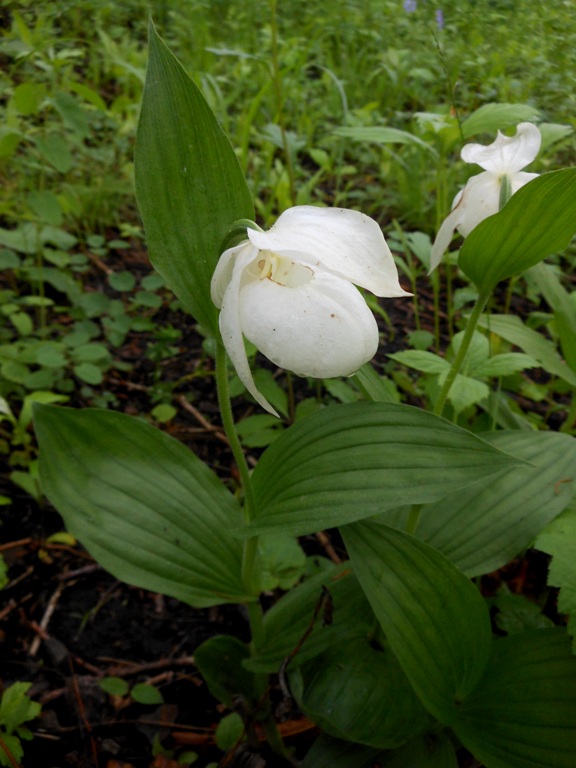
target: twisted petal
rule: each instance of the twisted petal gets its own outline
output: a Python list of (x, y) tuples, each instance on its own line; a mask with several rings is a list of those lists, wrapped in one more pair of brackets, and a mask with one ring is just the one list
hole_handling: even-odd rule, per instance
[(264, 409), (277, 416), (279, 415), (257, 389), (252, 376), (245, 349), (240, 318), (240, 294), (245, 268), (258, 256), (258, 250), (248, 242), (229, 250), (224, 253), (217, 267), (212, 280), (212, 297), (216, 305), (221, 307), (219, 322), (220, 329), (224, 345), (240, 379), (246, 388), (254, 398)]
[(321, 265), (326, 269), (353, 283), (369, 290), (377, 296), (396, 297), (410, 295), (401, 288), (395, 263), (378, 224), (373, 220), (359, 212), (346, 209), (297, 206), (282, 213), (273, 227), (268, 232), (248, 231), (249, 240), (260, 250), (271, 251), (311, 266)]
[(486, 146), (474, 143), (465, 145), (461, 152), (461, 157), (465, 162), (478, 164), (486, 171), (499, 176), (504, 174), (513, 175), (520, 171), (534, 160), (539, 150), (541, 142), (541, 135), (539, 130), (533, 123), (526, 122), (518, 124), (516, 136), (508, 137), (498, 132), (497, 137), (491, 145)]
[(351, 375), (376, 354), (379, 341), (377, 324), (361, 293), (350, 283), (322, 269), (316, 269), (311, 280), (295, 288), (288, 288), (269, 279), (247, 282), (241, 290), (239, 314), (241, 327), (245, 335), (267, 357), (275, 364), (303, 376), (322, 378)]
[(438, 231), (432, 248), (429, 269), (429, 273), (436, 269), (440, 263), (445, 252), (449, 246), (456, 228), (460, 225), (464, 215), (464, 210), (457, 206), (450, 213), (443, 222)]

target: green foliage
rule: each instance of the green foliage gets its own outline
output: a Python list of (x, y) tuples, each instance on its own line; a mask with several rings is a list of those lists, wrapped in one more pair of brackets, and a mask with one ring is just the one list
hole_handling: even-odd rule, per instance
[(32, 684), (19, 682), (12, 685), (3, 691), (0, 701), (0, 734), (3, 743), (9, 751), (9, 755), (0, 743), (0, 764), (9, 768), (14, 765), (14, 761), (20, 762), (24, 753), (21, 741), (32, 739), (32, 735), (28, 728), (24, 727), (25, 723), (38, 717), (42, 707), (36, 702), (31, 701), (26, 694)]
[[(40, 471), (44, 492), (64, 517), (68, 528), (106, 568), (126, 582), (170, 595), (197, 607), (250, 599), (243, 588), (240, 575), (241, 543), (230, 534), (230, 521), (240, 517), (240, 509), (236, 501), (210, 470), (178, 441), (141, 421), (119, 413), (89, 409), (83, 411), (36, 404), (33, 421), (41, 450)], [(220, 530), (216, 541), (213, 530)]]
[(576, 231), (576, 169), (565, 169), (544, 174), (528, 183), (514, 194), (500, 212), (481, 222), (466, 239), (460, 251), (459, 266), (482, 292), (491, 292), (500, 280), (520, 273), (540, 262), (551, 254), (566, 249)]
[[(559, 609), (574, 613), (573, 530), (575, 391), (575, 303), (561, 272), (572, 273), (574, 251), (558, 256), (575, 231), (574, 170), (551, 170), (573, 162), (575, 22), (562, 3), (542, 14), (536, 5), (515, 2), (443, 3), (444, 25), (440, 30), (425, 2), (409, 14), (394, 0), (327, 4), (298, 0), (271, 21), (268, 1), (151, 4), (170, 51), (152, 28), (146, 77), (146, 20), (136, 0), (114, 5), (93, 0), (86, 8), (9, 3), (0, 52), (7, 65), (0, 81), (6, 115), (0, 133), (0, 172), (7, 194), (0, 204), (0, 451), (8, 457), (12, 481), (40, 499), (37, 452), (29, 426), (34, 402), (42, 486), (75, 536), (117, 577), (201, 607), (245, 601), (254, 620), (256, 582), (271, 603), (249, 646), (230, 636), (211, 639), (197, 650), (198, 665), (214, 695), (231, 708), (240, 696), (255, 707), (267, 685), (261, 675), (282, 671), (303, 709), (325, 730), (302, 763), (312, 768), (362, 766), (453, 768), (457, 739), (489, 768), (568, 768), (574, 756), (574, 662), (565, 633), (539, 629), (545, 621), (537, 607), (502, 593), (492, 600), (498, 628), (512, 636), (492, 641), (486, 604), (468, 578), (499, 568), (534, 542), (553, 557), (549, 583), (560, 586)], [(256, 214), (265, 227), (293, 203), (339, 205), (363, 210), (395, 228), (389, 240), (414, 297), (414, 320), (399, 322), (395, 308), (370, 300), (394, 349), (382, 371), (366, 366), (349, 381), (327, 381), (313, 394), (298, 382), (287, 397), (282, 380), (269, 370), (255, 371), (256, 384), (287, 422), (248, 411), (237, 432), (252, 456), (267, 447), (252, 475), (255, 489), (235, 498), (200, 460), (167, 435), (123, 414), (51, 407), (77, 394), (85, 402), (116, 405), (106, 383), (115, 371), (126, 371), (121, 347), (136, 334), (147, 333), (151, 419), (169, 426), (178, 415), (170, 395), (191, 377), (162, 381), (162, 363), (178, 353), (179, 330), (164, 322), (163, 310), (176, 308), (163, 289), (168, 283), (209, 336), (218, 333), (217, 314), (209, 298), (210, 277), (233, 221)], [(464, 164), (454, 162), (463, 141), (541, 119), (542, 149), (533, 169), (544, 173), (466, 239), (458, 259), (450, 253), (445, 275), (424, 284), (432, 237), (466, 175)], [(484, 294), (505, 277), (526, 272), (493, 298), (494, 315), (484, 316), (449, 395), (451, 423), (428, 413), (461, 345), (460, 313), (475, 296), (470, 279)], [(291, 534), (305, 534), (340, 524), (353, 562), (338, 566), (305, 557)], [(21, 759), (22, 724), (40, 709), (26, 699), (26, 683), (6, 690), (0, 709), (2, 736), (16, 760)], [(137, 277), (130, 258), (144, 247), (133, 194), (133, 136), (143, 87), (144, 95), (136, 149), (136, 189), (153, 261), (162, 274)], [(157, 688), (107, 678), (103, 690), (155, 706), (163, 700)], [(230, 750), (244, 734), (244, 721), (235, 713), (225, 716), (216, 732), (219, 747)], [(260, 539), (242, 539), (242, 500), (255, 521), (247, 533), (266, 532)], [(518, 301), (523, 319), (509, 314)], [(557, 422), (565, 435), (546, 429)]]
[(210, 281), (221, 251), (221, 245), (229, 229), (236, 220), (254, 218), (251, 197), (232, 147), (200, 92), (159, 37), (151, 23), (149, 63), (139, 124), (135, 158), (135, 181), (140, 210), (145, 226), (151, 261), (183, 303), (204, 327), (217, 334), (217, 311), (210, 297)]
[(488, 476), (518, 461), (494, 449), (475, 436), (433, 415), (409, 406), (375, 402), (335, 406), (318, 412), (294, 425), (273, 443), (263, 455), (253, 474), (254, 487), (259, 511), (251, 530), (264, 531), (272, 529), (301, 534), (358, 520), (404, 504), (423, 503), (442, 498), (452, 491), (467, 486), (482, 476)]
[(472, 694), (483, 675), (490, 655), (491, 633), (488, 610), (476, 587), (447, 559), (435, 550), (403, 532), (375, 523), (363, 521), (346, 527), (342, 531), (354, 569), (388, 641), (402, 668), (425, 707), (442, 723), (452, 724), (457, 716), (460, 705)]
[[(536, 547), (553, 556), (549, 569), (548, 582), (551, 586), (560, 587), (558, 602), (558, 607), (560, 611), (569, 615), (568, 630), (573, 638), (573, 650), (576, 650), (576, 625), (575, 621), (576, 611), (576, 560), (575, 556), (576, 544), (576, 509), (572, 505), (548, 525), (538, 536), (535, 543)], [(563, 484), (574, 484), (574, 477), (566, 477), (558, 481), (558, 490)]]

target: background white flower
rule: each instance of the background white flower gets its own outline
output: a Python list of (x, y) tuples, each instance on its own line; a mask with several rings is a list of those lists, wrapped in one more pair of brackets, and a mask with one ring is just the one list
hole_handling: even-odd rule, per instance
[(268, 232), (247, 229), (248, 241), (222, 253), (212, 280), (212, 299), (220, 311), (220, 328), (225, 347), (244, 385), (261, 406), (273, 414), (277, 413), (255, 386), (245, 351), (243, 335), (275, 364), (303, 376), (322, 378), (351, 375), (376, 354), (379, 339), (376, 321), (355, 285), (366, 288), (379, 297), (397, 297), (410, 295), (401, 288), (392, 255), (376, 222), (363, 214), (351, 210), (299, 206), (286, 210)]
[(541, 142), (541, 133), (533, 123), (524, 122), (518, 125), (516, 135), (510, 138), (498, 131), (497, 137), (491, 145), (469, 144), (462, 148), (461, 157), (466, 163), (476, 163), (483, 168), (484, 172), (470, 178), (465, 186), (454, 198), (452, 210), (442, 224), (438, 232), (432, 249), (430, 271), (436, 268), (448, 246), (456, 229), (465, 237), (484, 219), (498, 212), (500, 200), (500, 193), (504, 177), (508, 179), (510, 186), (510, 194), (514, 194), (517, 190), (539, 174), (522, 172), (522, 169), (531, 163), (538, 153)]

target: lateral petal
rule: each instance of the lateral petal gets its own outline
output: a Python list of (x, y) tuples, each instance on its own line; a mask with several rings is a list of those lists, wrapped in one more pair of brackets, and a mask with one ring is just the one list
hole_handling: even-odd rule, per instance
[(456, 229), (460, 224), (464, 216), (464, 211), (458, 204), (448, 215), (441, 225), (438, 231), (432, 248), (430, 260), (429, 274), (437, 268), (450, 244)]
[(262, 407), (273, 415), (278, 416), (277, 412), (257, 389), (251, 372), (245, 349), (240, 316), (240, 297), (241, 287), (245, 279), (244, 272), (246, 268), (258, 255), (257, 249), (249, 243), (230, 249), (236, 253), (225, 252), (226, 258), (218, 264), (212, 282), (213, 300), (219, 297), (224, 283), (228, 279), (228, 284), (223, 293), (221, 300), (221, 309), (219, 319), (219, 325), (224, 345), (232, 363), (240, 379), (246, 388), (254, 398)]
[(463, 211), (456, 228), (465, 237), (482, 221), (489, 216), (498, 212), (499, 208), (500, 182), (499, 178), (488, 172), (483, 172), (469, 179), (464, 189), (458, 207)]
[(379, 226), (374, 220), (359, 212), (347, 209), (306, 206), (296, 206), (283, 212), (273, 227), (267, 232), (248, 230), (249, 239), (257, 249), (271, 251), (311, 266), (321, 265), (326, 269), (370, 291), (378, 296), (395, 297), (411, 295), (402, 289), (399, 283), (397, 269), (390, 251)]

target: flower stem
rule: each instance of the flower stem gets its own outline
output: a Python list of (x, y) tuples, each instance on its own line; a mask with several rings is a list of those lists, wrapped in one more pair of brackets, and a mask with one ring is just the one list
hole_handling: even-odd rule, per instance
[(456, 377), (459, 372), (467, 352), (479, 319), (487, 303), (490, 296), (489, 292), (485, 291), (480, 293), (476, 301), (471, 314), (468, 319), (463, 339), (442, 387), (434, 408), (434, 414), (438, 415), (442, 415), (448, 395)]
[[(249, 469), (234, 422), (230, 397), (226, 350), (221, 341), (217, 339), (216, 354), (216, 376), (218, 399), (223, 426), (227, 437), (239, 472), (244, 495), (244, 518), (246, 526), (251, 523), (256, 511), (255, 498)], [(242, 563), (242, 582), (248, 594), (253, 595), (257, 598), (246, 602), (251, 632), (250, 650), (253, 655), (263, 641), (264, 635), (262, 606), (257, 596), (259, 591), (256, 575), (258, 536), (254, 536), (245, 540)], [(287, 752), (268, 704), (263, 715), (262, 725), (271, 748), (279, 755), (286, 756)]]
[(230, 398), (226, 351), (221, 341), (218, 340), (216, 348), (216, 378), (218, 398), (223, 427), (228, 440), (240, 475), (244, 496), (244, 517), (246, 525), (251, 522), (255, 513), (255, 502), (250, 473), (234, 422)]

